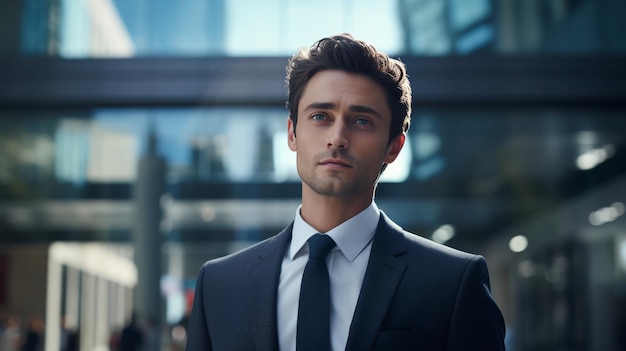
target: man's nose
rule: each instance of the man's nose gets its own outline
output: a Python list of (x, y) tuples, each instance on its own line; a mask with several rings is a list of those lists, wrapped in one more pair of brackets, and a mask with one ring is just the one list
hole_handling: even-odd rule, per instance
[(328, 138), (328, 142), (327, 146), (332, 149), (347, 149), (349, 145), (348, 129), (346, 123), (340, 119), (337, 119), (330, 129)]

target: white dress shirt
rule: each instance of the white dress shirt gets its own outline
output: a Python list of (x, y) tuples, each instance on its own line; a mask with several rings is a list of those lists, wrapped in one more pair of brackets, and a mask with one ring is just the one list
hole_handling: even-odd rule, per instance
[[(380, 212), (373, 201), (365, 210), (326, 233), (336, 242), (337, 246), (331, 250), (327, 257), (327, 264), (329, 271), (331, 293), (330, 332), (332, 350), (337, 351), (345, 349), (352, 319), (369, 259), (372, 242), (379, 220)], [(307, 240), (318, 231), (305, 222), (301, 216), (299, 207), (296, 213), (290, 246), (286, 251), (282, 263), (278, 290), (277, 313), (277, 319), (279, 346), (281, 351), (293, 351), (296, 347), (296, 335), (299, 297), (303, 272), (308, 259), (308, 247)]]

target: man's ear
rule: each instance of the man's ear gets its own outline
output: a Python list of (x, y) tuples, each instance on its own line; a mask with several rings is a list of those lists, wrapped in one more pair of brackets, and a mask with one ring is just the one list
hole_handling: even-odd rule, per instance
[(291, 118), (288, 118), (287, 122), (288, 134), (288, 145), (291, 151), (297, 151), (296, 143), (295, 128), (294, 124)]
[(385, 158), (384, 163), (388, 164), (393, 162), (397, 157), (403, 147), (406, 137), (405, 133), (401, 133), (393, 139), (391, 143), (388, 145), (387, 154)]

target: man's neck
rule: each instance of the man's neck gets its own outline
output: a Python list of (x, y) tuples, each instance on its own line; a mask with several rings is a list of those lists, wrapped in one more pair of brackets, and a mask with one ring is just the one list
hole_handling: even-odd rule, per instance
[(372, 202), (372, 195), (359, 198), (350, 198), (322, 196), (318, 194), (307, 194), (303, 191), (301, 214), (302, 218), (310, 225), (321, 233), (325, 233), (358, 214), (368, 207)]

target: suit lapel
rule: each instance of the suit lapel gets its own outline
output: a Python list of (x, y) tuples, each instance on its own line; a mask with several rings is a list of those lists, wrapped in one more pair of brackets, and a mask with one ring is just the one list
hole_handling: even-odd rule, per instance
[(353, 318), (346, 346), (346, 350), (362, 351), (371, 349), (402, 276), (407, 264), (402, 255), (407, 249), (401, 229), (381, 212), (381, 216), (372, 246), (370, 258)]
[(248, 309), (251, 313), (248, 328), (253, 338), (256, 350), (278, 350), (277, 321), (277, 292), (282, 260), (284, 251), (290, 240), (292, 229), (292, 224), (276, 236), (268, 241), (258, 254), (258, 261), (254, 262), (249, 266), (248, 273), (248, 279), (250, 283), (249, 296), (247, 300), (250, 304)]

